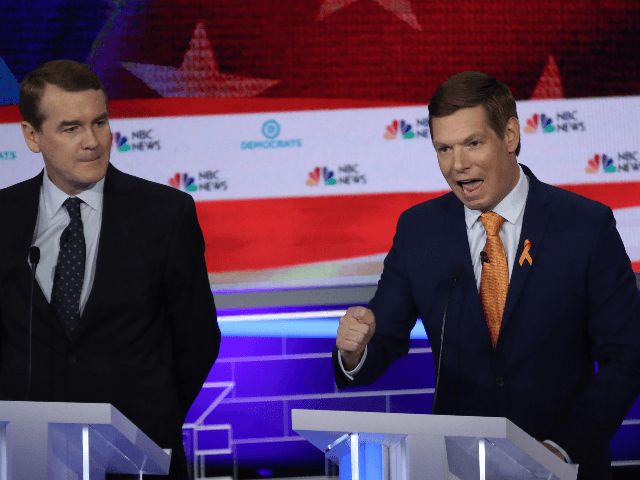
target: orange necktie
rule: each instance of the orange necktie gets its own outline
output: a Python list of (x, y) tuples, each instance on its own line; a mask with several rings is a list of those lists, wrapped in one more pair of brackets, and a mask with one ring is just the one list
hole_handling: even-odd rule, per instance
[(481, 214), (480, 219), (487, 234), (487, 238), (484, 250), (487, 261), (483, 263), (482, 268), (480, 294), (486, 320), (494, 349), (496, 348), (509, 284), (509, 278), (508, 265), (503, 244), (499, 236), (499, 231), (505, 219), (492, 211)]

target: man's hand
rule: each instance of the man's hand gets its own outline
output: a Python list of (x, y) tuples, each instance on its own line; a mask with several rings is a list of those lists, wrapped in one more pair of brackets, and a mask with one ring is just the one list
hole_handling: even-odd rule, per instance
[(542, 442), (538, 442), (540, 443), (554, 454), (559, 457), (562, 461), (566, 462), (566, 459), (562, 453), (554, 447), (552, 445)]
[(375, 329), (375, 317), (372, 311), (359, 305), (348, 309), (343, 317), (341, 317), (337, 335), (337, 339), (336, 344), (342, 357), (344, 368), (348, 371), (355, 369), (362, 358), (364, 350), (374, 333)]

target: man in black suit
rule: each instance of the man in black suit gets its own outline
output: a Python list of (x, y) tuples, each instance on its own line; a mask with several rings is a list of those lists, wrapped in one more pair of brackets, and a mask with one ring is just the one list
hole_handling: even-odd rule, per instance
[[(47, 63), (30, 73), (21, 83), (20, 102), (23, 135), (30, 150), (43, 156), (45, 168), (38, 176), (0, 191), (0, 321), (0, 399), (42, 401), (111, 403), (161, 447), (173, 449), (170, 478), (188, 479), (182, 440), (181, 426), (219, 352), (220, 336), (204, 258), (204, 242), (191, 195), (122, 173), (109, 164), (111, 141), (105, 89), (96, 75), (80, 63), (64, 60)], [(29, 350), (29, 313), (31, 278), (29, 251), (32, 246), (39, 247), (41, 254), (33, 297), (32, 354)], [(31, 361), (32, 375), (27, 373)]]

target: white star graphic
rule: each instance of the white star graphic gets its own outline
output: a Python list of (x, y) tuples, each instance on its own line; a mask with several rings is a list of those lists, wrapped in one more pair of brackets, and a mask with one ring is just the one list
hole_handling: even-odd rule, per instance
[(277, 84), (279, 80), (258, 79), (220, 73), (219, 68), (214, 58), (214, 53), (205, 31), (204, 24), (200, 21), (196, 27), (195, 31), (181, 66), (177, 68), (147, 64), (123, 62), (124, 67), (164, 97), (218, 97), (222, 98), (237, 97), (252, 97)]
[[(412, 13), (411, 4), (409, 0), (373, 0), (388, 11), (390, 11), (413, 28), (422, 32), (422, 28), (417, 19), (416, 15)], [(359, 0), (325, 0), (323, 4), (321, 5), (319, 14), (317, 19), (320, 20), (342, 8)]]

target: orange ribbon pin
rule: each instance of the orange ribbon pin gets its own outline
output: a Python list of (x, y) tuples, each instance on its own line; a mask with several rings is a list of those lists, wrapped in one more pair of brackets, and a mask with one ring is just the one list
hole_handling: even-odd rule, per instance
[(519, 261), (519, 265), (522, 266), (525, 260), (527, 260), (531, 266), (532, 264), (532, 258), (529, 253), (529, 251), (531, 247), (531, 241), (527, 238), (524, 243), (523, 251), (520, 257)]

